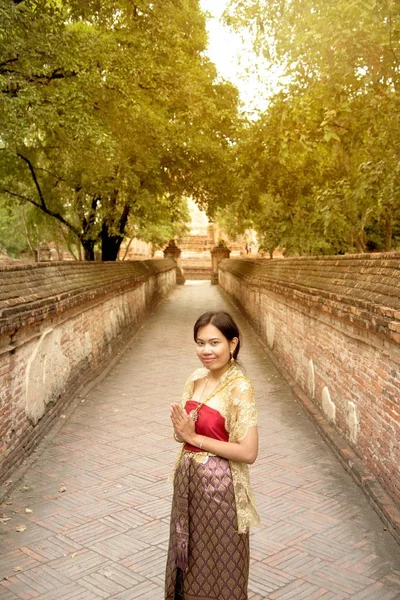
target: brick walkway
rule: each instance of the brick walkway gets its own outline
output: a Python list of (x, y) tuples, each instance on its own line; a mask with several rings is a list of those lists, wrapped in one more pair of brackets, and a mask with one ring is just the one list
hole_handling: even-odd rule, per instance
[(202, 282), (177, 288), (155, 311), (132, 340), (131, 346), (108, 376), (80, 402), (56, 436), (47, 440), (38, 453), (38, 459), (15, 489), (10, 501), (1, 506), (3, 529), (0, 539), (0, 600), (92, 600), (112, 598), (116, 600), (162, 600), (169, 516), (172, 486), (167, 480), (179, 445), (172, 440), (168, 414), (169, 402), (179, 399), (184, 379), (197, 366), (192, 339), (192, 326), (198, 315), (208, 309), (229, 308), (238, 319), (243, 331), (244, 347), (241, 358), (256, 387), (260, 412), (260, 453), (257, 463), (251, 469), (252, 481), (262, 518), (262, 527), (253, 531), (251, 542), (252, 561), (249, 599), (254, 600), (383, 600), (400, 599), (400, 549), (374, 512), (361, 492), (337, 461), (292, 396), (288, 388), (252, 337), (250, 328), (222, 296), (218, 288)]

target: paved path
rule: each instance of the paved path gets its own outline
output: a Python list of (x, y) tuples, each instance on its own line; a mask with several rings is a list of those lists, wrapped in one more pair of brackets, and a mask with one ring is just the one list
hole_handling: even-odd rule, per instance
[(0, 540), (0, 600), (99, 600), (162, 600), (172, 484), (167, 481), (178, 447), (172, 439), (168, 415), (169, 402), (179, 399), (185, 377), (198, 366), (192, 339), (192, 326), (196, 318), (207, 309), (229, 308), (237, 318), (243, 332), (244, 346), (241, 359), (256, 387), (260, 412), (261, 447), (258, 460), (251, 470), (253, 484), (262, 518), (262, 528), (254, 530), (251, 540), (251, 575), (249, 599), (254, 600), (383, 600), (400, 599), (400, 549), (374, 512), (361, 492), (334, 457), (252, 336), (251, 330), (216, 287), (202, 283), (177, 288), (155, 311), (132, 340), (131, 346), (105, 380), (84, 399), (67, 419), (58, 435), (47, 441), (37, 460), (12, 495), (12, 502), (0, 506), (5, 524)]

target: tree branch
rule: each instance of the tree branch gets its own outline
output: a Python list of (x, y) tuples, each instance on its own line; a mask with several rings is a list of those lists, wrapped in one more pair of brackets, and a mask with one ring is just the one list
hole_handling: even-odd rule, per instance
[(58, 220), (68, 228), (76, 235), (79, 240), (83, 241), (83, 235), (75, 226), (70, 223), (61, 215), (52, 211), (46, 207), (46, 205), (43, 206), (32, 199), (26, 196), (12, 191), (2, 187), (1, 191), (10, 195), (28, 202), (41, 210), (46, 214)]
[(41, 205), (35, 202), (35, 201), (28, 197), (18, 193), (13, 192), (5, 188), (2, 188), (1, 191), (10, 195), (18, 198), (28, 202), (32, 204), (38, 208), (41, 208)]
[(29, 82), (31, 82), (43, 80), (48, 81), (59, 79), (64, 79), (72, 77), (75, 77), (79, 74), (75, 71), (71, 71), (66, 73), (62, 73), (61, 69), (55, 69), (51, 75), (38, 74), (31, 75), (25, 78)]
[(156, 90), (157, 88), (153, 86), (146, 86), (137, 82), (137, 84), (140, 89), (147, 90)]
[[(55, 69), (51, 75), (40, 74), (26, 75), (17, 70), (12, 69), (8, 68), (1, 68), (0, 64), (0, 72), (3, 74), (11, 74), (18, 75), (23, 78), (26, 82), (31, 83), (47, 84), (51, 81), (59, 79), (64, 79), (77, 76), (78, 74), (77, 72), (73, 71), (67, 73), (63, 73), (60, 69)], [(10, 94), (14, 97), (18, 96), (21, 87), (18, 82), (13, 85), (8, 85), (2, 89), (1, 88), (1, 93), (6, 94)]]
[[(79, 259), (75, 254), (72, 249), (71, 245), (65, 234), (64, 230), (61, 226), (60, 229), (60, 230), (66, 244), (69, 251), (72, 255), (74, 259), (74, 260), (78, 261)], [(78, 240), (78, 245), (80, 241), (81, 240)]]
[(18, 55), (17, 57), (11, 58), (1, 63), (0, 64), (0, 69), (6, 65), (11, 64), (9, 63), (17, 62), (18, 60)]
[(129, 251), (131, 245), (134, 238), (130, 238), (130, 239), (126, 248), (125, 249), (124, 255), (122, 259), (124, 261), (126, 258)]
[[(60, 181), (69, 185), (72, 187), (73, 186), (73, 182), (66, 179), (55, 173), (54, 173), (47, 169), (42, 167), (36, 167), (36, 171), (40, 171), (46, 173), (58, 181)], [(80, 191), (81, 188), (75, 190), (76, 192)]]
[(124, 235), (125, 229), (128, 219), (130, 211), (130, 206), (127, 204), (125, 204), (118, 224), (118, 230), (120, 235)]
[(27, 224), (25, 213), (25, 206), (23, 206), (22, 214), (24, 226), (25, 234), (28, 244), (34, 258), (37, 255), (36, 251), (33, 247), (30, 237)]
[(33, 166), (30, 160), (26, 157), (21, 154), (22, 153), (17, 152), (17, 156), (23, 160), (28, 166), (38, 194), (40, 201), (41, 206), (42, 210), (47, 208), (46, 206), (44, 197), (39, 183)]
[(90, 232), (91, 227), (95, 224), (96, 216), (96, 211), (99, 203), (101, 199), (101, 197), (97, 195), (92, 196), (90, 209), (88, 215), (83, 214), (81, 217), (84, 236)]

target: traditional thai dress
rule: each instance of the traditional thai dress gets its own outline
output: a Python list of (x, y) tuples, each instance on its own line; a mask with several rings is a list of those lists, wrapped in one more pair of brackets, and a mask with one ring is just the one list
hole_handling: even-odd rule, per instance
[[(249, 561), (249, 527), (259, 521), (250, 488), (248, 465), (227, 460), (185, 443), (177, 461), (174, 477), (174, 491), (171, 516), (170, 535), (166, 574), (165, 600), (247, 600)], [(253, 386), (235, 363), (221, 378), (218, 410), (204, 404), (199, 411), (195, 429), (198, 434), (224, 441), (238, 442), (245, 437), (249, 428), (257, 424), (257, 412), (254, 400)], [(188, 413), (199, 405), (192, 399), (195, 381), (208, 375), (209, 370), (202, 368), (195, 371), (185, 384), (182, 405)]]

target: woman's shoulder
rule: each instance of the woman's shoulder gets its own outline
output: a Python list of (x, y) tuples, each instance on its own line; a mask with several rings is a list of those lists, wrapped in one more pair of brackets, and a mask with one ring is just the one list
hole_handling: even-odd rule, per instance
[(247, 377), (243, 375), (243, 376), (232, 382), (232, 388), (241, 391), (254, 390), (254, 387), (252, 383)]
[(229, 388), (230, 396), (232, 400), (235, 406), (243, 401), (246, 403), (254, 403), (255, 399), (254, 397), (255, 395), (254, 387), (252, 383), (242, 371), (241, 369), (237, 368), (237, 371), (230, 381)]
[(193, 391), (194, 386), (196, 381), (206, 376), (209, 371), (205, 368), (199, 368), (194, 371), (186, 381), (184, 385), (183, 398), (181, 400), (186, 401), (191, 398)]
[(208, 370), (204, 367), (200, 367), (195, 370), (190, 376), (187, 380), (187, 384), (188, 383), (194, 382), (207, 376), (208, 372)]
[(236, 389), (240, 390), (245, 391), (249, 389), (254, 389), (252, 382), (249, 380), (240, 367), (236, 366), (232, 371), (229, 382), (231, 389)]
[(185, 389), (190, 388), (191, 388), (196, 381), (207, 376), (208, 371), (205, 367), (201, 367), (197, 369), (186, 379), (185, 384)]

